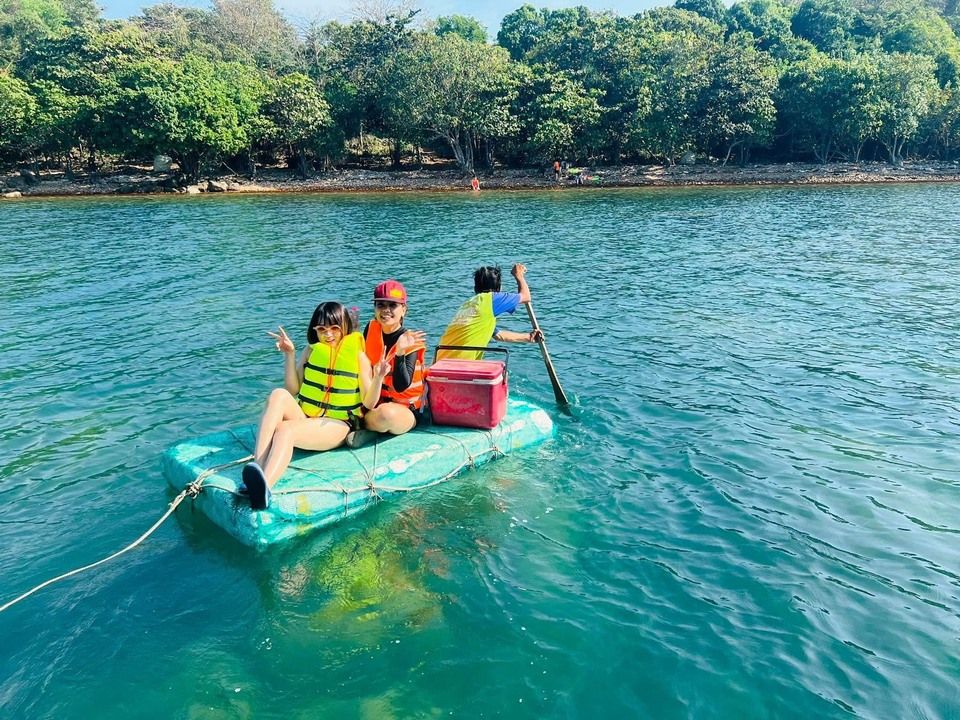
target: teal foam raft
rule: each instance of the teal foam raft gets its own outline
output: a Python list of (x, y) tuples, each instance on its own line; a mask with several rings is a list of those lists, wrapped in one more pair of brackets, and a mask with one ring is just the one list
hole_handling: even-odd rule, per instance
[(296, 452), (289, 468), (273, 489), (272, 503), (266, 511), (252, 511), (247, 498), (239, 494), (242, 466), (253, 451), (256, 427), (250, 426), (184, 441), (168, 449), (163, 457), (163, 471), (170, 485), (179, 492), (199, 479), (202, 487), (194, 502), (211, 520), (245, 545), (263, 547), (304, 534), (360, 512), (376, 501), (393, 494), (424, 489), (446, 480), (471, 467), (546, 440), (554, 435), (553, 421), (544, 409), (526, 400), (510, 398), (504, 420), (491, 431), (442, 426), (419, 428), (402, 436), (386, 438), (356, 450), (342, 448), (322, 453)]

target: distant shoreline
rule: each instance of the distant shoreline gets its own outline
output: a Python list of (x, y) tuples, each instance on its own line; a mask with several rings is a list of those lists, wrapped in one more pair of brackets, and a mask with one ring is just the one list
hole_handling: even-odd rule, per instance
[[(849, 184), (934, 182), (960, 182), (960, 162), (912, 162), (899, 166), (876, 162), (816, 164), (798, 163), (738, 165), (633, 165), (585, 168), (587, 179), (580, 187), (573, 173), (554, 181), (552, 174), (534, 169), (503, 169), (478, 173), (481, 190), (559, 189), (582, 190), (594, 187), (668, 187)], [(0, 194), (3, 198), (146, 194), (197, 194), (209, 192), (267, 193), (272, 192), (392, 192), (415, 191), (470, 191), (470, 176), (456, 170), (377, 170), (355, 169), (334, 170), (299, 180), (291, 170), (266, 169), (254, 179), (232, 174), (206, 178), (198, 184), (182, 185), (173, 174), (136, 170), (70, 180), (64, 179), (62, 173), (29, 173), (11, 172), (0, 176)]]

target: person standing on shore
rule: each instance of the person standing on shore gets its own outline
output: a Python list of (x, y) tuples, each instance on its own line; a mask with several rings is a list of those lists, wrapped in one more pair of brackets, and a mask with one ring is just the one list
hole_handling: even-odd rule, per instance
[(553, 164), (553, 169), (554, 179), (557, 183), (560, 180), (561, 164), (559, 160), (555, 160)]
[[(407, 310), (407, 292), (401, 282), (391, 279), (377, 285), (373, 293), (374, 317), (364, 330), (365, 354), (373, 366), (382, 361), (390, 366), (383, 379), (379, 398), (375, 407), (366, 413), (363, 420), (366, 431), (396, 435), (404, 434), (415, 427), (422, 403), (424, 358), (426, 337), (424, 332), (404, 329), (403, 323)], [(368, 439), (363, 430), (356, 430), (347, 437), (347, 445), (357, 448)]]
[[(511, 314), (523, 303), (531, 302), (530, 291), (525, 279), (526, 267), (518, 263), (513, 266), (511, 273), (517, 281), (518, 291), (514, 293), (501, 292), (501, 270), (499, 266), (484, 266), (474, 272), (474, 296), (462, 304), (441, 338), (440, 345), (450, 345), (486, 347), (492, 338), (504, 342), (538, 342), (543, 336), (537, 331), (522, 333), (497, 328), (496, 318), (505, 314)], [(471, 359), (480, 359), (483, 352), (469, 351), (442, 350), (437, 355), (438, 359), (452, 358)]]

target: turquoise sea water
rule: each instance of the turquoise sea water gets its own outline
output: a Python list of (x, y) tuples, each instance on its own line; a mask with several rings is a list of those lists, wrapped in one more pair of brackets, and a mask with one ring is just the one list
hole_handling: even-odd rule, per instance
[[(0, 603), (54, 575), (107, 555), (133, 540), (161, 515), (172, 496), (159, 472), (161, 451), (177, 440), (255, 421), (263, 398), (281, 378), (281, 363), (265, 331), (280, 322), (300, 339), (315, 303), (336, 298), (367, 308), (372, 286), (389, 275), (406, 282), (411, 295), (410, 323), (437, 339), (480, 263), (526, 261), (538, 315), (575, 408), (573, 419), (557, 413), (558, 441), (484, 467), (427, 492), (385, 503), (332, 529), (262, 554), (238, 545), (186, 504), (139, 549), (99, 569), (51, 587), (0, 614), (0, 714), (5, 718), (845, 718), (960, 718), (960, 401), (960, 186), (908, 186), (340, 196), (293, 196), (45, 200), (3, 203), (0, 213)], [(513, 351), (514, 391), (549, 405), (553, 397), (535, 345)], [(525, 328), (520, 315), (503, 326)]]

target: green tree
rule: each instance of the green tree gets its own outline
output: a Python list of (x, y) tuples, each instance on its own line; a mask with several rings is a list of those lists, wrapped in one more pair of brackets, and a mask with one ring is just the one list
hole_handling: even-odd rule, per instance
[(469, 41), (483, 43), (487, 43), (487, 32), (485, 27), (477, 20), (471, 17), (456, 14), (438, 18), (435, 22), (434, 31), (436, 35), (441, 36), (449, 34), (456, 34)]
[(301, 177), (306, 177), (309, 153), (323, 153), (328, 146), (329, 132), (332, 122), (327, 102), (313, 80), (304, 75), (296, 73), (277, 79), (273, 84), (269, 98), (264, 107), (264, 117), (269, 122), (268, 141), (282, 148), (287, 157), (293, 159)]
[(36, 102), (27, 85), (7, 72), (0, 69), (0, 156), (21, 156), (29, 149), (28, 136), (31, 124), (37, 112)]
[(952, 84), (960, 84), (960, 41), (944, 18), (929, 8), (921, 7), (910, 7), (895, 12), (888, 16), (885, 33), (883, 37), (883, 49), (891, 53), (911, 53), (928, 56), (935, 60), (938, 80), (943, 87)]
[(768, 52), (780, 60), (790, 60), (796, 58), (798, 53), (802, 54), (802, 49), (798, 47), (797, 39), (791, 31), (791, 21), (795, 8), (782, 0), (741, 0), (730, 7), (727, 14), (728, 27), (731, 33), (748, 32), (756, 39), (758, 49)]
[(401, 95), (408, 104), (410, 116), (422, 132), (446, 142), (461, 169), (467, 172), (473, 171), (476, 151), (482, 142), (487, 142), (488, 153), (493, 141), (510, 136), (516, 130), (517, 122), (511, 111), (511, 106), (516, 97), (518, 82), (507, 53), (503, 48), (470, 42), (457, 35), (451, 34), (441, 37), (430, 35), (418, 36), (409, 51), (404, 54), (398, 66), (403, 69)]
[(779, 105), (783, 122), (801, 148), (812, 153), (817, 160), (826, 163), (841, 152), (848, 160), (858, 161), (865, 142), (876, 136), (880, 122), (880, 107), (878, 94), (879, 70), (875, 56), (859, 56), (847, 61), (819, 54), (789, 68), (781, 80)]
[(645, 29), (641, 31), (639, 48), (642, 65), (637, 80), (644, 86), (641, 94), (650, 99), (645, 111), (634, 115), (627, 146), (635, 151), (663, 159), (672, 165), (680, 153), (700, 147), (704, 136), (702, 112), (710, 82), (709, 71), (712, 57), (718, 53), (723, 43), (722, 27), (693, 13), (673, 8), (652, 10), (644, 16)]
[(7, 65), (17, 61), (24, 50), (40, 40), (62, 33), (71, 28), (81, 28), (94, 25), (99, 17), (99, 12), (91, 0), (0, 0), (0, 66)]
[(941, 91), (941, 95), (936, 103), (936, 112), (929, 117), (926, 130), (939, 156), (946, 160), (954, 159), (960, 146), (960, 93), (954, 86)]
[(33, 88), (43, 111), (47, 113), (49, 122), (40, 123), (38, 127), (47, 129), (36, 140), (37, 148), (42, 154), (67, 156), (68, 171), (72, 170), (71, 157), (74, 149), (87, 156), (90, 167), (96, 167), (98, 151), (113, 147), (116, 127), (104, 121), (104, 112), (113, 102), (118, 91), (117, 72), (125, 64), (147, 55), (151, 50), (138, 29), (132, 26), (121, 26), (104, 32), (88, 27), (38, 41), (25, 51), (18, 65), (18, 73)]
[(417, 13), (411, 12), (400, 16), (389, 15), (382, 21), (364, 20), (348, 24), (332, 23), (313, 28), (308, 32), (305, 45), (309, 56), (307, 73), (321, 84), (335, 123), (344, 137), (363, 137), (364, 133), (376, 133), (392, 139), (392, 159), (394, 167), (399, 167), (401, 146), (412, 139), (413, 127), (402, 85), (407, 71), (402, 65), (401, 59), (412, 44), (414, 35), (410, 27)]
[(719, 50), (711, 55), (706, 72), (709, 82), (703, 94), (704, 100), (701, 113), (704, 140), (711, 145), (720, 145), (725, 152), (725, 165), (735, 148), (740, 148), (741, 158), (745, 160), (751, 146), (766, 146), (772, 141), (776, 120), (775, 94), (778, 84), (778, 76), (770, 56), (755, 49), (749, 37), (737, 34), (730, 37)]
[(246, 66), (230, 63), (215, 63), (198, 56), (189, 56), (182, 62), (152, 58), (127, 65), (120, 77), (121, 91), (111, 109), (110, 123), (124, 129), (120, 139), (132, 153), (147, 155), (162, 152), (174, 158), (187, 178), (197, 179), (205, 168), (216, 161), (243, 153), (259, 140), (258, 133), (263, 128), (259, 111), (268, 88), (262, 76)]
[(288, 72), (297, 66), (297, 55), (300, 41), (294, 28), (275, 7), (272, 0), (213, 0), (212, 26), (213, 39), (223, 50), (225, 59), (244, 61), (249, 58), (260, 68), (283, 72)]
[(216, 21), (212, 12), (199, 8), (178, 6), (171, 3), (162, 3), (143, 9), (141, 15), (130, 19), (161, 52), (164, 57), (180, 60), (189, 54), (204, 55), (213, 60), (222, 59), (223, 53), (216, 41)]
[(857, 10), (850, 0), (803, 0), (799, 5), (791, 21), (791, 28), (794, 35), (809, 41), (820, 50), (829, 54), (839, 54), (849, 49), (852, 44), (852, 33), (857, 16)]
[(721, 0), (676, 0), (674, 7), (680, 10), (684, 10), (695, 13), (722, 26), (726, 21), (727, 9)]
[(497, 44), (506, 49), (512, 59), (518, 61), (523, 60), (537, 43), (546, 25), (546, 10), (542, 11), (529, 4), (525, 4), (516, 10), (506, 15), (501, 22), (501, 26), (497, 36)]
[(602, 111), (599, 101), (601, 93), (597, 90), (588, 90), (578, 81), (559, 71), (554, 71), (542, 66), (535, 66), (523, 72), (518, 95), (516, 114), (520, 124), (519, 136), (525, 156), (534, 158), (539, 162), (558, 157), (587, 158), (596, 144)]
[(542, 64), (551, 66), (577, 76), (585, 77), (590, 74), (593, 63), (598, 25), (605, 22), (607, 15), (591, 13), (587, 8), (581, 6), (544, 12), (545, 22), (537, 41), (526, 55), (524, 60), (529, 64)]
[(928, 57), (902, 53), (882, 53), (879, 58), (878, 99), (879, 103), (877, 139), (886, 147), (891, 164), (902, 164), (902, 154), (905, 143), (914, 139), (920, 126), (936, 109), (936, 103), (940, 96), (935, 74), (936, 64)]

